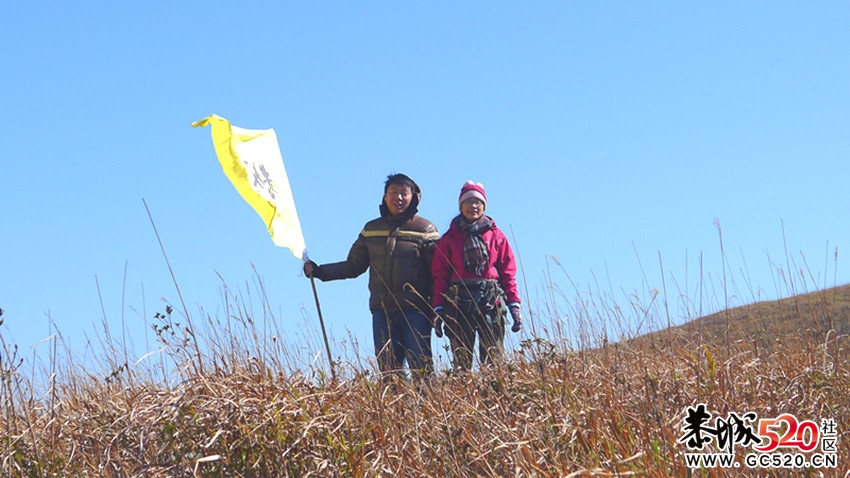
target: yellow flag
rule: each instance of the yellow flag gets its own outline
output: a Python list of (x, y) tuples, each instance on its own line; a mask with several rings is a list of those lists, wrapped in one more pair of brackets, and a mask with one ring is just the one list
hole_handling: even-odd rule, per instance
[(274, 130), (250, 130), (235, 126), (225, 119), (213, 114), (206, 118), (192, 124), (193, 128), (211, 125), (213, 143), (220, 163), (226, 175), (246, 202), (252, 206), (264, 221), (275, 245), (282, 247), (288, 247), (297, 258), (304, 260), (306, 247), (288, 179), (284, 166)]

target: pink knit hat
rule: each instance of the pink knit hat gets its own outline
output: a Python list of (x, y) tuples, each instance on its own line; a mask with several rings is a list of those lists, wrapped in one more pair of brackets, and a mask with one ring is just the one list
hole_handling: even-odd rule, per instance
[(480, 183), (473, 183), (472, 181), (468, 181), (462, 186), (459, 198), (459, 207), (465, 200), (473, 197), (481, 200), (484, 204), (484, 208), (486, 209), (486, 201), (487, 203), (486, 194), (483, 185)]

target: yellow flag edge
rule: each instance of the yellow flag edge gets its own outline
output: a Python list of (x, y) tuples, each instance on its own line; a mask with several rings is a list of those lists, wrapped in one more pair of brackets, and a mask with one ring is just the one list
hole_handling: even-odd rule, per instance
[[(234, 135), (229, 121), (217, 115), (213, 114), (206, 118), (192, 123), (192, 127), (200, 127), (211, 126), (211, 134), (219, 162), (225, 174), (246, 202), (258, 213), (265, 224), (269, 233), (273, 238), (273, 222), (277, 212), (277, 206), (261, 196), (250, 187), (247, 171), (239, 160), (238, 154), (233, 147), (233, 138), (238, 136), (238, 141), (244, 142), (263, 134), (262, 131), (255, 135)], [(302, 252), (291, 251), (297, 256)]]

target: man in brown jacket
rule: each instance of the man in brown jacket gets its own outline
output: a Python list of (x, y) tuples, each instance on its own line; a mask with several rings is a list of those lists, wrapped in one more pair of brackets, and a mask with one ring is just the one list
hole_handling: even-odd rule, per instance
[(429, 303), (432, 292), (431, 265), (435, 243), (439, 237), (436, 226), (428, 220), (417, 215), (421, 194), (419, 186), (409, 177), (401, 173), (388, 176), (380, 209), (381, 216), (367, 223), (352, 246), (345, 261), (320, 265), (308, 260), (304, 265), (304, 274), (326, 281), (358, 277), (369, 269), (370, 309), (372, 313), (373, 336), (377, 360), (381, 372), (401, 371), (405, 358), (413, 375), (429, 375), (433, 370), (431, 343), (432, 322), (429, 318), (431, 309)]

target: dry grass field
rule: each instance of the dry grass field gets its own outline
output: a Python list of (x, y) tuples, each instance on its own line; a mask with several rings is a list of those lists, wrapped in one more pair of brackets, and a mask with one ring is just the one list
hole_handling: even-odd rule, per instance
[[(244, 316), (225, 327), (213, 322), (179, 324), (171, 307), (158, 314), (154, 332), (162, 349), (145, 359), (129, 357), (121, 346), (106, 345), (100, 359), (102, 371), (84, 367), (73, 359), (50, 359), (40, 374), (25, 374), (14, 345), (3, 343), (0, 374), (0, 476), (215, 477), (400, 476), (404, 477), (735, 476), (848, 476), (850, 452), (844, 433), (850, 425), (849, 323), (850, 287), (845, 286), (717, 312), (682, 325), (631, 338), (579, 349), (548, 330), (559, 330), (558, 315), (538, 314), (508, 359), (495, 367), (459, 376), (441, 370), (429, 383), (378, 379), (369, 360), (351, 352), (338, 364), (336, 381), (321, 360), (306, 363), (295, 359), (277, 339), (257, 330), (252, 318)], [(683, 422), (687, 408), (704, 403), (714, 418), (753, 412), (763, 419), (790, 413), (800, 420), (834, 419), (838, 437), (835, 467), (789, 469), (748, 467), (743, 461), (752, 448), (734, 445), (736, 468), (686, 466)], [(611, 317), (578, 317), (584, 330), (595, 330)], [(713, 441), (703, 451), (717, 451)]]

